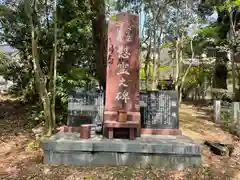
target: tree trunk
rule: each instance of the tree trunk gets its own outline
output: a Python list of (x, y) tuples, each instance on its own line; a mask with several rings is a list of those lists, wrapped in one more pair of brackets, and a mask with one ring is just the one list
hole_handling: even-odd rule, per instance
[(154, 38), (153, 36), (154, 40), (154, 44), (153, 42), (154, 47), (153, 56), (153, 68), (152, 79), (151, 90), (155, 90), (157, 89), (156, 78), (157, 80), (156, 74), (157, 76), (157, 63), (158, 57), (157, 59), (157, 54), (156, 54), (158, 50), (158, 47), (156, 43), (157, 42), (156, 27), (154, 27)]
[(28, 1), (25, 2), (26, 12), (30, 20), (31, 35), (32, 51), (32, 57), (33, 69), (34, 71), (36, 84), (37, 88), (41, 101), (43, 105), (45, 121), (45, 125), (48, 130), (47, 129), (47, 134), (49, 137), (52, 133), (52, 125), (51, 108), (51, 104), (50, 95), (47, 89), (47, 77), (43, 72), (40, 65), (39, 59), (39, 55), (38, 42), (39, 44), (38, 37), (38, 32), (35, 26), (34, 22), (33, 17), (36, 17), (37, 13), (36, 11), (35, 13), (36, 7), (36, 1), (33, 2), (33, 6), (30, 12), (32, 11), (32, 14), (28, 14), (30, 13), (27, 11), (29, 7), (29, 5)]
[[(177, 65), (178, 66), (177, 70), (178, 68), (178, 72), (179, 76), (178, 74), (177, 89), (179, 90), (178, 95), (179, 93), (179, 105), (181, 105), (182, 100), (182, 96), (183, 80), (184, 82), (186, 77), (186, 73), (189, 73), (187, 72), (185, 73), (181, 81), (180, 80), (181, 70), (182, 72), (181, 67), (182, 67), (181, 65), (183, 61), (183, 47), (184, 49), (183, 41), (184, 35), (182, 34), (180, 39), (179, 50), (179, 61)], [(190, 66), (187, 70), (188, 71), (190, 70)]]
[[(227, 60), (228, 62), (227, 54), (226, 52), (222, 52), (219, 50), (217, 50), (216, 55), (215, 67), (213, 83), (213, 88), (223, 89), (227, 89)], [(217, 10), (218, 14), (217, 25), (218, 23), (220, 28), (218, 32), (219, 39), (223, 40), (227, 38), (227, 35), (229, 30), (229, 26), (226, 22), (226, 24), (224, 24), (224, 19), (226, 16), (227, 11), (223, 11)]]
[(50, 98), (48, 95), (45, 95), (42, 99), (43, 104), (44, 116), (47, 127), (47, 131), (46, 135), (49, 136), (53, 135), (52, 134), (53, 126), (52, 120), (52, 116), (51, 107), (52, 109)]
[[(232, 67), (232, 76), (233, 92), (233, 98), (237, 99), (235, 98), (237, 97), (236, 95), (237, 91), (236, 93), (236, 69), (234, 56), (235, 54), (235, 49), (234, 47), (230, 49), (230, 59)], [(229, 29), (230, 41), (231, 39), (235, 47), (236, 43), (237, 45), (236, 40), (237, 36), (236, 35), (236, 28), (235, 26), (236, 24), (233, 19), (233, 13), (230, 7), (228, 10), (228, 11), (230, 19), (230, 31)]]
[(96, 17), (92, 18), (92, 30), (93, 34), (92, 34), (94, 42), (95, 49), (96, 51), (95, 52), (96, 74), (97, 77), (101, 86), (105, 89), (106, 83), (106, 66), (107, 40), (107, 36), (106, 27), (107, 27), (105, 19), (105, 4), (104, 0), (89, 0), (91, 7), (91, 9), (95, 16)]
[(150, 72), (149, 68), (150, 70), (149, 64), (150, 60), (151, 48), (152, 47), (151, 44), (151, 38), (150, 40), (150, 44), (149, 44), (147, 49), (148, 49), (146, 56), (144, 69), (145, 77), (145, 84), (146, 90), (150, 89), (148, 88), (149, 78), (150, 73), (149, 70)]
[(192, 56), (191, 57), (191, 61), (189, 65), (182, 78), (179, 90), (179, 104), (181, 108), (182, 96), (183, 85), (188, 74), (192, 66), (194, 57), (193, 43), (193, 39), (191, 39), (190, 43)]
[(53, 68), (53, 77), (49, 77), (53, 79), (52, 82), (52, 93), (51, 97), (52, 103), (50, 104), (51, 108), (51, 115), (52, 121), (51, 125), (53, 130), (55, 131), (56, 125), (56, 117), (55, 112), (56, 96), (56, 89), (57, 67), (57, 0), (54, 0), (54, 48), (53, 53), (54, 51)]
[(32, 58), (34, 70), (35, 75), (36, 83), (38, 87), (38, 92), (40, 96), (41, 101), (43, 105), (44, 115), (45, 119), (45, 123), (46, 129), (48, 129), (47, 134), (49, 137), (52, 133), (52, 125), (51, 108), (51, 104), (49, 95), (47, 91), (46, 84), (46, 78), (42, 71), (40, 67), (39, 60), (39, 56), (37, 48), (38, 41), (35, 38), (35, 34), (33, 29), (32, 31)]
[(157, 88), (157, 61), (156, 63), (157, 59), (155, 53), (157, 52), (154, 52), (153, 59), (153, 66), (152, 81), (151, 90), (156, 90)]
[(179, 61), (180, 55), (180, 47), (179, 49), (180, 43), (180, 39), (178, 36), (176, 44), (175, 61), (176, 62), (175, 67), (176, 65), (175, 69), (176, 67), (175, 76), (175, 90), (178, 90), (179, 85), (178, 80), (179, 82), (179, 72), (180, 72), (179, 68), (180, 60)]
[(218, 51), (216, 54), (215, 70), (214, 73), (213, 86), (214, 88), (223, 89), (227, 89), (227, 61), (228, 57), (227, 59), (227, 54), (226, 52), (222, 52)]

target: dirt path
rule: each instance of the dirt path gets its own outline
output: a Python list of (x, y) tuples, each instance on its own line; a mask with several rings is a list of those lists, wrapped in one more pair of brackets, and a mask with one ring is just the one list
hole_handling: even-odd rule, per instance
[(180, 115), (181, 121), (181, 129), (185, 135), (189, 136), (200, 142), (207, 140), (218, 140), (220, 139), (225, 142), (231, 142), (235, 144), (236, 150), (232, 158), (222, 157), (211, 154), (205, 146), (202, 157), (203, 163), (201, 167), (178, 172), (158, 169), (138, 169), (122, 167), (87, 168), (74, 166), (51, 166), (42, 164), (42, 151), (32, 152), (27, 152), (26, 148), (29, 142), (33, 139), (33, 135), (31, 133), (31, 126), (26, 126), (27, 115), (30, 107), (15, 100), (11, 101), (9, 100), (0, 102), (0, 179), (33, 180), (79, 180), (84, 179), (109, 180), (113, 179), (120, 180), (128, 179), (145, 180), (199, 180), (225, 180), (229, 179), (234, 180), (240, 180), (240, 145), (239, 141), (223, 130), (215, 124), (209, 121), (210, 117), (204, 114), (204, 112), (198, 111), (196, 109), (185, 106), (181, 111)]
[(240, 142), (238, 138), (221, 129), (221, 127), (211, 121), (211, 117), (206, 113), (195, 108), (191, 108), (184, 106), (181, 111), (180, 117), (181, 121), (181, 129), (184, 135), (190, 136), (197, 141), (202, 143), (207, 140), (216, 141), (220, 141), (224, 143), (230, 143), (234, 144), (235, 149), (234, 153), (232, 157), (228, 157), (216, 156), (211, 153), (208, 148), (204, 147), (202, 159), (203, 161), (203, 167), (208, 167), (212, 172), (217, 174), (224, 179), (223, 177), (233, 179), (240, 180)]

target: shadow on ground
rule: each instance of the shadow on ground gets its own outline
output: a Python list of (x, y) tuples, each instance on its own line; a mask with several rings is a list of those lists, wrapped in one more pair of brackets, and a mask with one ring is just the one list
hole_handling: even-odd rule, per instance
[[(187, 169), (183, 171), (171, 171), (160, 169), (154, 169), (150, 167), (146, 169), (131, 168), (125, 167), (110, 167), (90, 168), (74, 166), (56, 166), (44, 165), (42, 162), (43, 159), (41, 150), (34, 152), (27, 152), (26, 149), (28, 143), (33, 139), (33, 135), (31, 131), (32, 126), (26, 125), (27, 114), (29, 111), (30, 107), (20, 101), (9, 100), (7, 101), (1, 101), (1, 105), (0, 112), (1, 116), (0, 121), (1, 125), (0, 154), (0, 179), (23, 180), (29, 179), (32, 180), (81, 180), (85, 179), (92, 180), (109, 180), (113, 179), (120, 180), (128, 179), (139, 180), (208, 180), (225, 180), (229, 179), (234, 180), (239, 180), (240, 178), (239, 154), (235, 153), (233, 157), (222, 157), (214, 155), (205, 147), (204, 149), (202, 158), (203, 162), (202, 166), (194, 169)], [(196, 116), (197, 110), (186, 107), (182, 108), (180, 117), (181, 121), (181, 128), (184, 134), (190, 136), (197, 141), (202, 142), (205, 140), (212, 140), (219, 139), (240, 144), (231, 135), (215, 125), (215, 124), (208, 120), (208, 117), (200, 118)]]

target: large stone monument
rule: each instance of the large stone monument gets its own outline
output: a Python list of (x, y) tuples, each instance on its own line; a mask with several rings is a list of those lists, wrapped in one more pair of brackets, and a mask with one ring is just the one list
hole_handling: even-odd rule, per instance
[[(146, 96), (142, 94), (141, 102), (147, 99), (144, 106), (145, 110), (142, 114), (142, 132), (143, 136), (140, 136), (140, 114), (139, 81), (139, 48), (138, 25), (138, 17), (127, 13), (121, 13), (111, 18), (109, 25), (107, 82), (103, 129), (108, 138), (93, 132), (89, 133), (89, 124), (82, 126), (81, 123), (97, 123), (91, 119), (91, 120), (83, 122), (83, 117), (75, 118), (75, 116), (79, 116), (79, 108), (81, 115), (83, 109), (88, 111), (90, 108), (95, 111), (100, 112), (97, 104), (99, 101), (93, 98), (91, 103), (74, 94), (69, 101), (69, 108), (70, 116), (68, 126), (76, 126), (81, 125), (81, 129), (88, 128), (88, 133), (67, 131), (69, 132), (60, 132), (40, 142), (44, 153), (44, 163), (57, 165), (60, 164), (72, 164), (84, 166), (128, 166), (145, 168), (149, 166), (181, 170), (185, 168), (194, 167), (201, 164), (201, 146), (188, 137), (180, 135), (165, 135), (172, 129), (177, 131), (179, 127), (178, 118), (178, 109), (176, 105), (176, 97), (166, 92), (157, 93), (151, 92)], [(135, 140), (122, 139), (127, 136)], [(121, 140), (113, 138), (115, 137), (121, 138)], [(86, 104), (91, 105), (86, 108)], [(135, 138), (136, 135), (141, 137)], [(87, 96), (92, 97), (92, 95)]]
[(104, 128), (106, 131), (109, 138), (114, 138), (114, 131), (120, 128), (119, 134), (122, 135), (129, 132), (130, 139), (133, 139), (136, 131), (139, 136), (140, 124), (140, 117), (139, 94), (139, 71), (140, 67), (139, 58), (139, 21), (138, 16), (132, 15), (128, 13), (122, 13), (111, 17), (108, 28), (108, 41), (107, 66), (106, 89), (106, 96), (104, 116)]

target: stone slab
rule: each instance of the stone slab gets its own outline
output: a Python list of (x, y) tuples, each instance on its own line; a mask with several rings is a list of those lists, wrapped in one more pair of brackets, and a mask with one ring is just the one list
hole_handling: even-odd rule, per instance
[(201, 164), (201, 155), (202, 147), (190, 138), (185, 136), (179, 136), (161, 135), (149, 136), (147, 135), (139, 137), (134, 140), (120, 139), (107, 139), (102, 136), (92, 134), (90, 139), (80, 139), (80, 133), (65, 133), (61, 132), (54, 135), (48, 139), (41, 142), (41, 145), (44, 151), (44, 162), (47, 164), (59, 165), (57, 164), (72, 164), (84, 166), (118, 166), (123, 165), (127, 166), (144, 167), (151, 165), (155, 167), (167, 168), (180, 170), (189, 167), (196, 166)]
[(126, 166), (140, 168), (145, 168), (150, 166), (158, 168), (164, 168), (178, 170), (182, 170), (186, 168), (199, 166), (201, 163), (201, 156), (185, 156), (157, 154), (151, 154), (132, 153), (100, 152), (96, 153), (90, 152), (86, 152), (70, 151), (62, 152), (44, 151), (44, 164), (61, 165), (61, 164), (68, 165), (78, 165), (91, 167), (108, 166)]
[(188, 137), (184, 136), (173, 136), (167, 135), (145, 136), (139, 137), (134, 140), (122, 139), (108, 139), (98, 135), (94, 135), (89, 139), (83, 140), (85, 139), (80, 139), (80, 133), (64, 133), (60, 132), (47, 140), (42, 141), (41, 145), (44, 150), (61, 151), (81, 151), (104, 152), (116, 152), (127, 153), (125, 152), (132, 153), (148, 153), (153, 154), (157, 153), (168, 154), (176, 154), (199, 155), (201, 152), (201, 146)]

